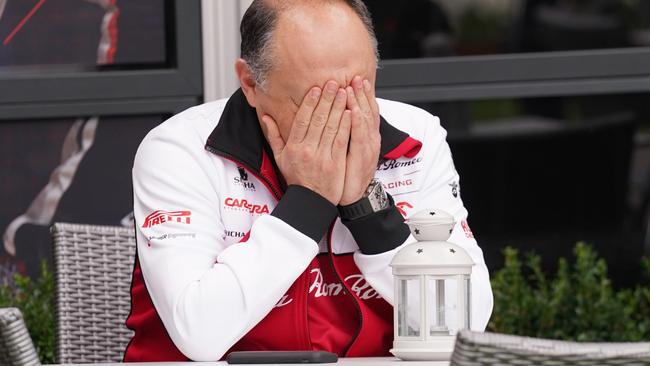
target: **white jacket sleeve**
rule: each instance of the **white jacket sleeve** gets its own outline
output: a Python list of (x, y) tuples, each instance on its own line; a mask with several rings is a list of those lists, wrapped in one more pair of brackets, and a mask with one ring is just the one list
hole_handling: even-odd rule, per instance
[[(179, 138), (167, 139), (162, 126), (150, 132), (141, 145), (136, 156), (133, 170), (134, 212), (136, 220), (138, 256), (146, 286), (155, 307), (166, 329), (174, 343), (184, 355), (195, 361), (216, 361), (269, 312), (316, 255), (318, 248), (315, 241), (277, 217), (266, 215), (254, 221), (248, 242), (226, 246), (223, 237), (218, 189), (215, 182), (207, 176), (206, 171), (214, 171), (214, 159), (208, 159), (201, 140), (188, 131), (183, 144), (178, 143)], [(191, 212), (191, 223), (171, 220), (144, 228), (145, 217), (158, 210), (171, 211), (186, 210)]]
[[(475, 264), (472, 270), (471, 281), (471, 329), (481, 331), (485, 330), (491, 314), (493, 305), (493, 299), (488, 270), (485, 264), (482, 251), (470, 231), (468, 226), (464, 227), (468, 213), (463, 204), (459, 194), (454, 198), (451, 185), (459, 182), (459, 177), (454, 167), (450, 150), (446, 140), (446, 131), (440, 125), (439, 119), (419, 109), (421, 119), (425, 119), (428, 126), (423, 143), (423, 149), (418, 153), (429, 161), (429, 166), (424, 167), (426, 174), (423, 185), (416, 199), (411, 202), (414, 207), (409, 211), (414, 213), (424, 209), (440, 209), (454, 216), (456, 223), (449, 241), (462, 247), (468, 252)], [(394, 295), (392, 270), (389, 264), (395, 254), (405, 245), (417, 241), (410, 234), (403, 244), (392, 250), (377, 254), (368, 255), (357, 251), (354, 256), (355, 261), (367, 280), (389, 303), (393, 304)]]

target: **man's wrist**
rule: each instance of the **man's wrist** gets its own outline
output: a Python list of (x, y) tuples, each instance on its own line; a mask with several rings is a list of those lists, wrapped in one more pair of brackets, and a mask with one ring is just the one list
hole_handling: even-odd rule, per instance
[(377, 254), (392, 250), (400, 245), (407, 239), (410, 234), (408, 227), (404, 222), (403, 218), (397, 209), (391, 196), (387, 194), (389, 203), (387, 208), (353, 220), (347, 220), (342, 218), (342, 222), (350, 231), (362, 253), (369, 255)]
[(345, 220), (355, 220), (366, 216), (371, 214), (375, 212), (372, 207), (367, 197), (363, 197), (355, 202), (351, 204), (347, 205), (339, 205), (337, 206), (340, 217)]
[(384, 190), (380, 181), (376, 179), (372, 179), (361, 198), (356, 201), (348, 205), (340, 204), (337, 208), (342, 219), (347, 220), (354, 220), (382, 210), (388, 207), (390, 205), (387, 194)]
[(325, 198), (317, 193), (305, 187), (297, 185), (290, 185), (282, 198), (271, 214), (272, 215), (282, 220), (294, 228), (317, 242), (319, 241), (328, 230), (331, 223), (337, 216), (337, 210), (335, 206)]
[(343, 199), (339, 202), (338, 206), (346, 206), (354, 204), (364, 198), (364, 196), (365, 190), (364, 190), (354, 197), (353, 198)]

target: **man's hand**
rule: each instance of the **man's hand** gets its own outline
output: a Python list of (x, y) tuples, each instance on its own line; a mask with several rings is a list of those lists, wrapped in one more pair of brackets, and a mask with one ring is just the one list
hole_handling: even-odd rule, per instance
[(346, 91), (340, 88), (336, 82), (328, 81), (322, 91), (319, 87), (312, 88), (305, 97), (295, 116), (287, 142), (282, 139), (276, 122), (268, 115), (263, 116), (262, 121), (263, 130), (272, 150), (279, 169), (288, 184), (303, 186), (319, 194), (335, 205), (339, 204), (343, 193), (346, 158), (353, 112), (346, 111), (347, 95)]
[(380, 151), (381, 139), (379, 131), (380, 118), (378, 105), (375, 98), (374, 91), (369, 81), (356, 76), (347, 88), (347, 107), (352, 113), (352, 121), (349, 151), (347, 155), (345, 183), (343, 194), (340, 201), (340, 205), (349, 205), (361, 199), (372, 179), (375, 173)]

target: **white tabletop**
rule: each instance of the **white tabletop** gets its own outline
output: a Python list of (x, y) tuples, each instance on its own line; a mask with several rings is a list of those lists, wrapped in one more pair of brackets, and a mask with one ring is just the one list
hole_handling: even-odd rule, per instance
[[(370, 357), (368, 358), (339, 358), (338, 365), (363, 366), (449, 366), (449, 361), (409, 361), (407, 362), (399, 360), (393, 357), (382, 357), (374, 358)], [(141, 363), (130, 363), (126, 364), (118, 363), (94, 364), (81, 364), (69, 365), (72, 366), (95, 366), (99, 365), (110, 366), (154, 366), (158, 365), (163, 366), (220, 366), (229, 365), (224, 361), (220, 362), (163, 362)], [(274, 365), (266, 364), (263, 366), (272, 366)], [(325, 365), (335, 365), (333, 364), (322, 364)], [(282, 364), (283, 366), (288, 364)]]

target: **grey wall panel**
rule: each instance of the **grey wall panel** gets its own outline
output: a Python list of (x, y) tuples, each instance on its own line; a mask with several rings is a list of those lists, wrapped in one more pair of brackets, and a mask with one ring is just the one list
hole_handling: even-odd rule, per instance
[(377, 95), (383, 98), (409, 102), (453, 101), (507, 98), (541, 97), (550, 96), (585, 95), (609, 94), (650, 91), (650, 76), (640, 76), (636, 77), (598, 78), (555, 80), (509, 82), (475, 83), (448, 85), (435, 85), (387, 87), (377, 87)]
[(0, 116), (4, 119), (9, 119), (13, 120), (22, 119), (32, 119), (60, 117), (100, 116), (123, 115), (158, 114), (175, 114), (199, 103), (198, 98), (191, 97), (176, 98), (136, 99), (125, 101), (108, 100), (100, 101), (78, 102), (57, 102), (35, 103), (11, 104), (0, 104)]
[(475, 83), (494, 83), (520, 81), (570, 79), (631, 76), (638, 75), (650, 75), (650, 48), (618, 49), (520, 54), (411, 59), (391, 60), (383, 61), (378, 72), (377, 86), (381, 88), (409, 86), (440, 85)]

